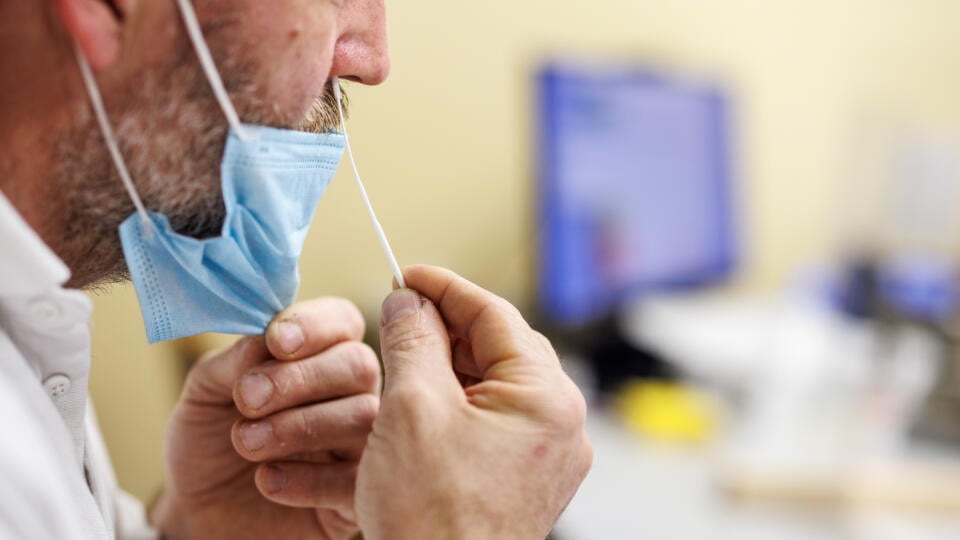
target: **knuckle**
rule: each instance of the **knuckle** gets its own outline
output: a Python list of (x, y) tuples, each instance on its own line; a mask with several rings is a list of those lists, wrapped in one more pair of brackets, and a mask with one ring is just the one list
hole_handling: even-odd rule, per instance
[(498, 296), (492, 296), (484, 302), (477, 312), (476, 320), (495, 320), (501, 322), (507, 321), (512, 322), (518, 317), (521, 317), (519, 310), (505, 299)]
[(500, 314), (509, 320), (519, 323), (526, 324), (526, 321), (522, 313), (514, 304), (499, 296), (494, 299), (495, 312)]
[(499, 298), (500, 303), (503, 305), (505, 311), (509, 313), (513, 316), (521, 320), (525, 321), (522, 312), (512, 303), (504, 298)]
[(365, 321), (360, 311), (353, 303), (346, 299), (338, 297), (321, 297), (295, 304), (279, 314), (274, 320), (286, 320), (295, 321), (300, 324), (306, 336), (307, 342), (332, 340), (332, 342), (361, 338), (365, 330)]
[(576, 421), (576, 424), (582, 428), (586, 423), (586, 419), (588, 410), (588, 406), (585, 398), (581, 391), (575, 386), (573, 386), (571, 399), (572, 403), (573, 415)]
[(582, 439), (582, 449), (580, 454), (580, 458), (578, 470), (580, 480), (584, 479), (587, 475), (592, 467), (594, 456), (594, 452), (592, 442), (585, 432), (584, 433)]
[(307, 410), (302, 408), (290, 411), (289, 421), (290, 423), (288, 427), (291, 431), (284, 429), (280, 430), (278, 437), (284, 445), (292, 441), (299, 441), (305, 438), (312, 439), (316, 434), (316, 425), (312, 418), (307, 414)]
[(362, 337), (365, 331), (365, 321), (363, 316), (358, 307), (347, 299), (341, 298), (332, 298), (331, 300), (337, 307), (338, 311), (340, 311), (343, 318), (342, 320), (346, 328), (350, 335), (358, 338)]
[(186, 380), (187, 386), (209, 379), (213, 372), (216, 361), (219, 357), (230, 352), (233, 349), (214, 349), (206, 352), (199, 357), (187, 374)]
[(555, 351), (554, 347), (552, 343), (545, 335), (538, 331), (534, 330), (533, 333), (534, 338), (537, 342), (544, 350), (544, 351), (549, 353), (555, 355)]
[(357, 466), (353, 464), (345, 464), (334, 467), (311, 467), (311, 474), (306, 475), (306, 480), (303, 486), (304, 491), (312, 495), (315, 505), (351, 504), (354, 497), (357, 472)]
[(587, 406), (585, 399), (579, 389), (570, 383), (571, 388), (557, 394), (556, 398), (552, 403), (548, 414), (550, 423), (553, 428), (563, 433), (578, 433), (582, 431), (586, 422)]
[(443, 336), (420, 325), (395, 325), (386, 327), (382, 341), (384, 349), (396, 353), (407, 353), (416, 352), (432, 348), (443, 342)]
[(197, 367), (205, 364), (214, 358), (226, 352), (229, 349), (215, 349), (206, 352), (199, 357), (196, 362)]
[(276, 364), (275, 371), (272, 375), (279, 397), (284, 398), (288, 398), (292, 395), (297, 395), (301, 394), (309, 388), (314, 377), (309, 366), (310, 363), (305, 361), (297, 361), (283, 364)]
[[(427, 425), (428, 419), (431, 415), (431, 408), (428, 404), (430, 393), (429, 388), (425, 388), (421, 383), (408, 383), (390, 388), (389, 395), (385, 395), (384, 402), (388, 403), (392, 419), (396, 419), (404, 425), (420, 426)], [(384, 415), (387, 409), (385, 404)]]
[(404, 408), (417, 405), (421, 402), (422, 392), (416, 383), (408, 383), (401, 386), (395, 386), (391, 388), (390, 395), (391, 403)]
[(531, 329), (524, 348), (528, 354), (536, 356), (540, 360), (546, 361), (552, 364), (555, 363), (560, 364), (559, 358), (555, 349), (550, 341), (546, 336), (539, 332)]
[(380, 378), (380, 366), (376, 354), (372, 348), (364, 343), (360, 342), (349, 342), (343, 346), (343, 352), (347, 356), (352, 378), (365, 388), (375, 388), (379, 386)]
[(353, 416), (354, 423), (360, 428), (367, 429), (371, 426), (378, 416), (380, 407), (380, 401), (377, 396), (370, 394), (364, 394), (355, 397)]
[(583, 430), (586, 422), (587, 408), (586, 400), (578, 388), (573, 387), (567, 400), (566, 408), (571, 427), (579, 431)]

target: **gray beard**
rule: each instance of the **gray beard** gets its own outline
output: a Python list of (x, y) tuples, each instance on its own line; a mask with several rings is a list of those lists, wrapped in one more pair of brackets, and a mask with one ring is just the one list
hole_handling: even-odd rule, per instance
[[(225, 217), (219, 170), (227, 135), (227, 124), (205, 78), (193, 61), (180, 61), (166, 74), (145, 74), (118, 101), (106, 103), (121, 152), (142, 200), (148, 210), (166, 215), (177, 233), (201, 239), (220, 235)], [(76, 115), (76, 126), (57, 136), (53, 145), (55, 200), (62, 235), (57, 253), (71, 269), (72, 275), (67, 287), (92, 288), (129, 279), (118, 233), (119, 225), (134, 213), (135, 209), (114, 166), (89, 105), (85, 100)], [(225, 83), (244, 122), (321, 133), (339, 127), (339, 117), (330, 85), (302, 120), (293, 125), (285, 125), (273, 108), (259, 97), (257, 86), (248, 75), (252, 70), (228, 62), (225, 71), (233, 74)]]

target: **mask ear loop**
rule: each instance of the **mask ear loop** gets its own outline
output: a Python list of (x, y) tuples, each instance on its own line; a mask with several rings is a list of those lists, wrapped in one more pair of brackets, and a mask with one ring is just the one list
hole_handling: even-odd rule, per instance
[(244, 141), (249, 141), (255, 139), (243, 126), (233, 105), (205, 40), (194, 9), (190, 0), (177, 0), (188, 36), (193, 45), (203, 70), (222, 110), (231, 127), (240, 139)]
[(338, 77), (332, 77), (332, 84), (335, 100), (337, 104), (340, 123), (345, 139), (346, 149), (362, 199), (365, 205), (374, 227), (376, 235), (387, 258), (398, 284), (402, 288), (406, 288), (405, 280), (396, 258), (391, 248), (384, 231), (376, 216), (362, 181), (355, 161), (346, 126), (342, 103), (342, 96)]
[(75, 47), (75, 52), (83, 81), (108, 150), (127, 192), (135, 207), (141, 219), (147, 237), (153, 234), (153, 226), (148, 213), (135, 187), (128, 169), (119, 150), (116, 138), (105, 111), (101, 95), (92, 71), (88, 63), (79, 48)]

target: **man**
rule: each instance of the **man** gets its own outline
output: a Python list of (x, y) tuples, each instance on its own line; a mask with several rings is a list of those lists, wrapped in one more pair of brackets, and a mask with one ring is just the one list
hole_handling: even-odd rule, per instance
[[(321, 297), (280, 311), (264, 332), (203, 358), (190, 374), (168, 430), (166, 446), (167, 487), (145, 519), (138, 505), (119, 492), (87, 402), (89, 300), (74, 289), (124, 279), (128, 270), (117, 229), (135, 213), (134, 201), (168, 219), (171, 232), (201, 240), (220, 236), (225, 216), (221, 161), (229, 128), (184, 27), (191, 9), (172, 0), (35, 0), (0, 2), (0, 89), (0, 410), (4, 411), (4, 434), (0, 439), (0, 538), (92, 538), (161, 536), (165, 538), (350, 538), (361, 529), (366, 538), (543, 538), (588, 471), (592, 456), (583, 428), (585, 404), (545, 339), (530, 329), (513, 306), (446, 270), (418, 265), (403, 272), (408, 289), (397, 290), (384, 301), (381, 325), (384, 387), (375, 353), (360, 342), (364, 323), (356, 308), (344, 300)], [(238, 116), (245, 124), (321, 133), (337, 126), (338, 116), (330, 91), (332, 77), (378, 85), (389, 72), (383, 0), (195, 0), (196, 17)], [(99, 93), (109, 118), (98, 126)], [(113, 125), (120, 152), (109, 153)], [(170, 317), (189, 316), (172, 301)]]

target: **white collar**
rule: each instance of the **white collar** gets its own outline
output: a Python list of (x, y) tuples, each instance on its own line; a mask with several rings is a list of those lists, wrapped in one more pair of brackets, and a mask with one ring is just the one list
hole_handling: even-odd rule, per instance
[(59, 287), (69, 279), (70, 273), (68, 268), (41, 239), (37, 233), (30, 227), (6, 197), (0, 191), (0, 297), (9, 296), (33, 296), (47, 292), (52, 288)]

